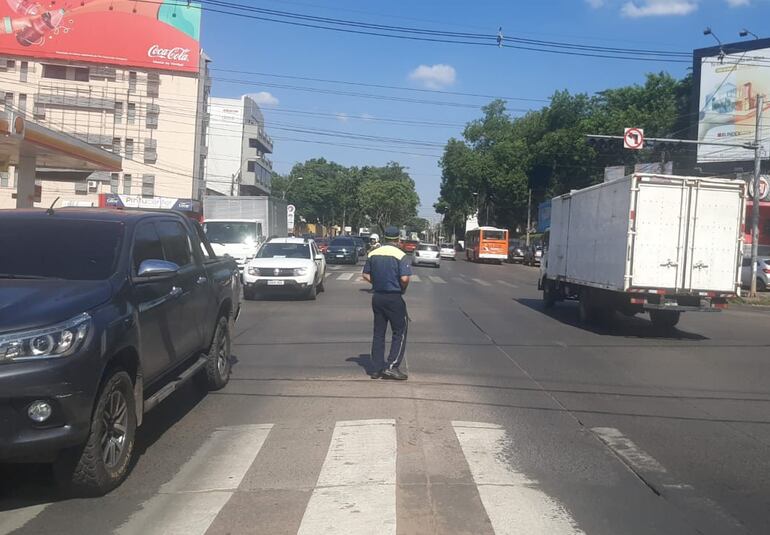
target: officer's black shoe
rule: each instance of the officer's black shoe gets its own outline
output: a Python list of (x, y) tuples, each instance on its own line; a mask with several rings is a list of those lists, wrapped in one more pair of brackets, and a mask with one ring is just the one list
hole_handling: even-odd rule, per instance
[(397, 368), (387, 368), (382, 371), (382, 374), (385, 378), (397, 380), (408, 380), (408, 375)]
[(378, 370), (370, 373), (369, 375), (371, 379), (380, 379), (384, 377), (383, 372), (383, 370)]

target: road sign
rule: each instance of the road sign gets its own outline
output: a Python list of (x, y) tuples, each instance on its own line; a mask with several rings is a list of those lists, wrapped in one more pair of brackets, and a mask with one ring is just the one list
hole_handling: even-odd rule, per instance
[(290, 204), (287, 207), (287, 225), (288, 229), (292, 230), (295, 225), (295, 213), (296, 209), (294, 205)]
[(643, 129), (639, 128), (625, 128), (624, 135), (624, 148), (634, 150), (641, 150), (644, 146), (644, 133)]
[[(770, 175), (761, 175), (759, 181), (759, 201), (766, 201), (770, 196)], [(749, 190), (749, 196), (753, 199), (755, 195), (754, 188), (754, 179), (752, 175), (748, 180)]]

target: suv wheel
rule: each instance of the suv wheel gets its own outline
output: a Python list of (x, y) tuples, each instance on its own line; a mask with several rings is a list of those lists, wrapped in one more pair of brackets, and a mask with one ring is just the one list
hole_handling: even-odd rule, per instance
[(219, 318), (208, 354), (206, 355), (207, 361), (205, 368), (206, 385), (209, 390), (218, 390), (224, 387), (228, 383), (231, 370), (231, 341), (230, 328), (226, 315)]
[(126, 478), (135, 442), (136, 426), (135, 404), (132, 381), (126, 371), (116, 370), (105, 380), (93, 412), (90, 431), (85, 445), (63, 451), (54, 466), (55, 474), (60, 483), (75, 495), (96, 496), (103, 495), (117, 487)]
[(311, 300), (315, 300), (317, 295), (317, 287), (313, 284), (311, 282), (311, 285), (306, 294), (306, 299)]

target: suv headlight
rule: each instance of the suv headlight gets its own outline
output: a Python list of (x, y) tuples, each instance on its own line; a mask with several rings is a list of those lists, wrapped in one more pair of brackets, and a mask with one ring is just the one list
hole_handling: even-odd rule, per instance
[(64, 357), (73, 353), (82, 346), (92, 326), (92, 320), (89, 314), (83, 313), (65, 322), (48, 327), (18, 333), (0, 334), (0, 363), (27, 360)]
[(249, 266), (247, 270), (249, 275), (258, 276), (259, 274), (258, 268)]
[(297, 268), (293, 269), (293, 275), (296, 276), (303, 276), (307, 274), (308, 272), (308, 268), (304, 267), (300, 267), (302, 268)]

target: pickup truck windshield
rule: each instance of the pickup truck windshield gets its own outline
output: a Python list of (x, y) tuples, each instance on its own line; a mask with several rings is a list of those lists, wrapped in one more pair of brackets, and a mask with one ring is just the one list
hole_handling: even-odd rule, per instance
[(51, 278), (71, 280), (105, 280), (114, 273), (124, 231), (123, 225), (118, 222), (69, 220), (46, 216), (46, 219), (0, 219), (0, 277), (12, 278), (17, 277)]
[(298, 258), (307, 259), (311, 258), (309, 246), (305, 244), (293, 243), (267, 243), (262, 247), (257, 255), (257, 258)]
[(204, 224), (204, 231), (211, 243), (226, 244), (256, 243), (257, 237), (256, 231), (257, 227), (256, 223), (240, 222), (208, 222)]

